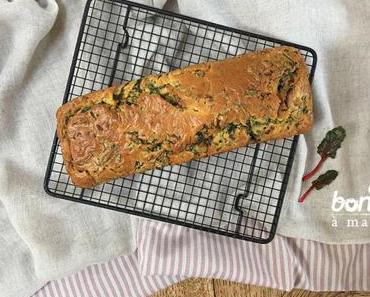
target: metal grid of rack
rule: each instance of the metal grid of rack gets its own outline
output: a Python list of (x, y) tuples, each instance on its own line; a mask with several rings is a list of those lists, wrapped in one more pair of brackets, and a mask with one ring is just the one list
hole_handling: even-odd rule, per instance
[[(289, 138), (253, 145), (216, 156), (194, 161), (178, 166), (168, 166), (164, 168), (105, 183), (92, 189), (82, 189), (74, 186), (65, 170), (59, 144), (55, 137), (45, 178), (45, 190), (52, 196), (112, 209), (242, 239), (263, 243), (269, 242), (274, 236), (292, 164), (298, 137)], [(310, 80), (312, 81), (316, 64), (316, 53), (311, 49), (306, 47), (176, 14), (123, 0), (89, 0), (86, 5), (64, 98), (64, 102), (82, 94), (141, 77), (153, 73), (159, 73), (196, 63), (224, 58), (269, 47), (288, 45), (298, 48), (303, 56), (310, 71)]]

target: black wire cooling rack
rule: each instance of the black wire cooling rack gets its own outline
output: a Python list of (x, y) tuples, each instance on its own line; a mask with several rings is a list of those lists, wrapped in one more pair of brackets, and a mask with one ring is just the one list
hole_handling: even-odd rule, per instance
[[(194, 161), (178, 166), (168, 166), (161, 170), (156, 170), (109, 182), (91, 189), (81, 189), (73, 185), (65, 170), (59, 144), (55, 136), (46, 173), (44, 186), (47, 193), (56, 197), (111, 209), (242, 239), (266, 244), (274, 237), (298, 139), (297, 135), (296, 137), (249, 146), (220, 155)], [(147, 74), (164, 72), (191, 64), (211, 60), (220, 59), (265, 48), (283, 45), (288, 45), (298, 48), (303, 56), (310, 71), (310, 81), (312, 81), (316, 64), (316, 54), (312, 49), (302, 46), (181, 15), (122, 0), (89, 0), (86, 5), (79, 34), (64, 98), (65, 102), (76, 96), (126, 81), (136, 79)]]

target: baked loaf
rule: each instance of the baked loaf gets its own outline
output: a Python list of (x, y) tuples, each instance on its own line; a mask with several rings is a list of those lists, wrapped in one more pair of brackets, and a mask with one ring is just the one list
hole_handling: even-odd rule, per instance
[(253, 143), (288, 137), (305, 132), (311, 127), (313, 119), (311, 90), (305, 63), (297, 50), (289, 47), (278, 47), (219, 61), (198, 64), (159, 75), (152, 75), (120, 85), (97, 91), (79, 97), (61, 106), (57, 112), (57, 132), (61, 147), (66, 168), (74, 184), (81, 187), (92, 187), (102, 182), (169, 165), (177, 164), (228, 151)]

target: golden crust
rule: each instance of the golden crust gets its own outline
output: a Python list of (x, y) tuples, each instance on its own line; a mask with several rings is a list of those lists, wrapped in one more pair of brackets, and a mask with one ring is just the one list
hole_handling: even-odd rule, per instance
[(228, 151), (252, 143), (288, 137), (308, 131), (312, 125), (313, 119), (311, 90), (305, 63), (297, 50), (289, 47), (279, 47), (220, 61), (198, 64), (157, 76), (151, 75), (138, 80), (81, 96), (61, 106), (57, 112), (57, 132), (60, 142), (66, 168), (74, 184), (81, 187), (91, 187), (101, 182), (168, 165), (180, 164), (195, 159)]

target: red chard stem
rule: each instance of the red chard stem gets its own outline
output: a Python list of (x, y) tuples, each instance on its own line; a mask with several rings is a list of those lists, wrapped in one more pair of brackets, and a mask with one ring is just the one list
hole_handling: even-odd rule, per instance
[(298, 201), (299, 203), (303, 203), (306, 198), (309, 194), (314, 188), (315, 188), (312, 184), (309, 189), (300, 197)]
[(308, 180), (318, 172), (323, 164), (327, 158), (328, 157), (324, 157), (322, 155), (320, 160), (314, 169), (313, 169), (309, 172), (304, 175), (302, 179), (303, 181), (307, 181)]

